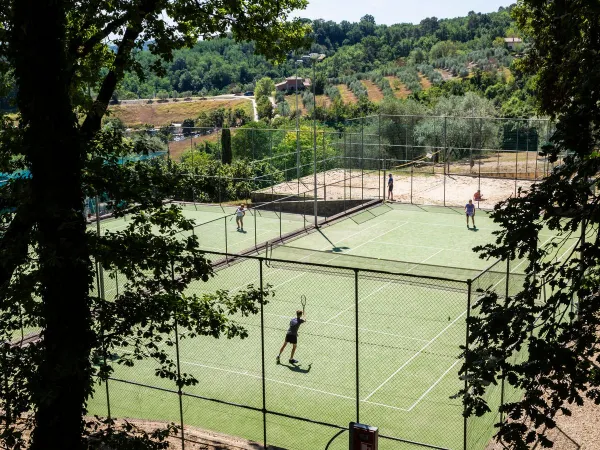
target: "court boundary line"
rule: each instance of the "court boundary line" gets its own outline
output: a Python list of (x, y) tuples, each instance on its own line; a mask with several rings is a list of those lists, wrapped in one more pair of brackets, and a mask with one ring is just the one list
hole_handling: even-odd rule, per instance
[(461, 361), (463, 361), (461, 359), (457, 359), (428, 389), (419, 397), (415, 403), (409, 407), (408, 412), (412, 411), (413, 408), (417, 406), (420, 401), (424, 399), (430, 391), (434, 389), (436, 385), (440, 383), (447, 374)]
[[(355, 397), (348, 396), (306, 386), (285, 381), (279, 380), (273, 378), (265, 377), (265, 380), (275, 383), (319, 393), (346, 399), (356, 401)], [(228, 369), (182, 360), (181, 363), (198, 367), (206, 368), (233, 374), (247, 376), (257, 379), (262, 379), (262, 376), (248, 371), (239, 371)], [(405, 412), (409, 412), (409, 410), (407, 409), (381, 403), (372, 402), (365, 400), (359, 400), (360, 402), (384, 407)]]
[(443, 329), (433, 338), (426, 344), (416, 353), (410, 358), (406, 361), (392, 374), (363, 400), (367, 401), (371, 396), (372, 396), (398, 373), (424, 351), (428, 347), (440, 337), (443, 333), (457, 322), (463, 315), (467, 313), (467, 310), (465, 310)]

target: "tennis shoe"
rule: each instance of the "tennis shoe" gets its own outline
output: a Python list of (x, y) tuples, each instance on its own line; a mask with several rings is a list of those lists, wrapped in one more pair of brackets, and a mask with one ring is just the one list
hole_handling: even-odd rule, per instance
[(299, 361), (295, 359), (291, 359), (290, 358), (289, 363), (294, 364), (298, 364), (299, 362)]
[(276, 359), (276, 363), (279, 364), (280, 364), (280, 356), (277, 356)]

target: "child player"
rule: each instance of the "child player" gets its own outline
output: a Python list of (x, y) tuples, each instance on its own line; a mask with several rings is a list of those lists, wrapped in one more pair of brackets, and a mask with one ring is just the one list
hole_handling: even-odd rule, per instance
[(294, 355), (297, 347), (298, 330), (301, 324), (305, 322), (306, 318), (304, 314), (304, 309), (302, 310), (297, 310), (295, 318), (291, 319), (290, 323), (289, 328), (286, 334), (285, 340), (276, 359), (277, 363), (279, 364), (281, 355), (288, 343), (292, 344), (292, 348), (289, 363), (293, 364), (297, 364), (299, 361), (294, 359)]
[(388, 180), (388, 200), (394, 201), (393, 200), (393, 184), (394, 182), (392, 174), (390, 172)]

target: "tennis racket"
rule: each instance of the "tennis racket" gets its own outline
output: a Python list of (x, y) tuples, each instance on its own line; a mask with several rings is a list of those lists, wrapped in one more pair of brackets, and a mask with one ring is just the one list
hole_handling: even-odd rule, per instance
[(307, 296), (303, 295), (301, 297), (301, 304), (303, 308), (304, 311), (306, 304), (306, 297)]

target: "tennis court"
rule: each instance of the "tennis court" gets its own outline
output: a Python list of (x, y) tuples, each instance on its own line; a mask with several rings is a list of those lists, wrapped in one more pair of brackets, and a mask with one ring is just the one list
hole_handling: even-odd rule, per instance
[[(219, 271), (208, 283), (195, 282), (188, 291), (198, 295), (223, 289), (234, 292), (250, 285), (268, 284), (275, 295), (264, 308), (264, 327), (259, 316), (235, 318), (250, 331), (247, 339), (180, 338), (179, 346), (182, 371), (193, 374), (201, 383), (184, 389), (183, 405), (186, 426), (196, 426), (259, 441), (263, 440), (263, 393), (262, 342), (265, 350), (264, 388), (267, 417), (268, 444), (291, 449), (323, 449), (336, 431), (317, 422), (346, 426), (360, 410), (360, 422), (379, 427), (381, 434), (416, 442), (412, 444), (380, 439), (380, 449), (416, 449), (421, 442), (435, 448), (456, 449), (463, 448), (462, 400), (449, 398), (461, 389), (459, 347), (465, 340), (468, 291), (465, 280), (475, 276), (491, 264), (472, 252), (474, 246), (490, 242), (495, 226), (485, 212), (477, 211), (477, 231), (467, 229), (463, 210), (387, 203), (364, 211), (271, 249), (266, 262), (248, 257)], [(114, 378), (130, 382), (109, 381), (113, 416), (179, 422), (179, 405), (173, 382), (155, 377), (152, 361), (143, 361), (132, 368), (115, 365)], [(286, 348), (279, 366), (275, 360), (294, 311), (300, 307), (300, 295), (307, 296), (307, 323), (301, 326), (297, 353), (298, 365), (287, 363), (290, 347)], [(487, 421), (482, 429), (472, 428), (473, 442), (485, 444), (491, 436)], [(92, 412), (106, 415), (105, 399), (100, 395), (91, 402)], [(347, 435), (342, 435), (329, 448), (347, 449)], [(505, 277), (488, 277), (488, 284), (502, 285)], [(251, 409), (207, 401), (201, 397), (245, 406)], [(241, 235), (238, 248), (249, 247)], [(203, 220), (210, 221), (207, 211), (199, 211)], [(373, 272), (368, 269), (405, 274), (396, 275)], [(276, 229), (262, 240), (278, 237)], [(290, 417), (302, 417), (316, 423), (295, 420)], [(309, 263), (337, 265), (336, 269)], [(247, 234), (254, 233), (250, 220)]]

